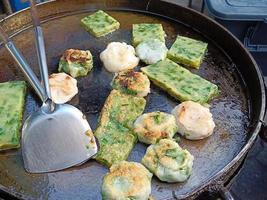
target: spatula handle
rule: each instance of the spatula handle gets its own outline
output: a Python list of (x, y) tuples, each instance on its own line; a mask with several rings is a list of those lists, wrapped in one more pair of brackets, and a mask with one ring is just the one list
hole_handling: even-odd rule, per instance
[(35, 0), (30, 0), (30, 4), (32, 20), (34, 27), (35, 34), (35, 38), (36, 42), (35, 41), (37, 51), (38, 61), (40, 70), (41, 78), (44, 84), (44, 88), (49, 99), (50, 98), (51, 100), (51, 96), (49, 82), (48, 71), (46, 55), (45, 48), (44, 38), (42, 29), (40, 25), (40, 21), (35, 4)]
[(3, 41), (5, 44), (5, 46), (13, 57), (17, 63), (24, 74), (28, 81), (31, 85), (35, 91), (42, 101), (42, 102), (46, 102), (48, 98), (45, 91), (42, 86), (40, 82), (30, 67), (26, 60), (21, 53), (16, 47), (15, 45), (10, 39), (4, 31), (0, 25), (0, 36)]

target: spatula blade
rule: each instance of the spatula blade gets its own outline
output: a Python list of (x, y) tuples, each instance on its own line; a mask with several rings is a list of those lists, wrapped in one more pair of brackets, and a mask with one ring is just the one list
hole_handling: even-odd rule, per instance
[(97, 153), (97, 148), (96, 142), (88, 123), (82, 112), (73, 106), (65, 104), (62, 105), (57, 105), (54, 111), (48, 114), (44, 112), (42, 108), (38, 111), (31, 114), (25, 121), (22, 131), (22, 152), (25, 169), (31, 173), (40, 173), (56, 171), (68, 168), (84, 162)]

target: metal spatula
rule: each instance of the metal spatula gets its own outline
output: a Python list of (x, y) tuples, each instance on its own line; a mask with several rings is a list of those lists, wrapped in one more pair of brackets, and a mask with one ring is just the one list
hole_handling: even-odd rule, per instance
[[(22, 152), (24, 164), (26, 171), (33, 173), (39, 173), (56, 171), (64, 169), (83, 163), (96, 154), (97, 150), (96, 140), (92, 134), (91, 129), (85, 117), (82, 112), (73, 106), (66, 104), (57, 105), (51, 99), (49, 85), (44, 44), (41, 26), (35, 27), (35, 32), (37, 36), (38, 57), (41, 71), (41, 75), (45, 86), (45, 90), (33, 72), (23, 56), (4, 32), (0, 26), (0, 37), (4, 40), (5, 46), (9, 51), (20, 67), (28, 81), (42, 101), (43, 103), (40, 109), (30, 115), (24, 123), (22, 130)], [(32, 2), (31, 7), (33, 10), (32, 15), (37, 17), (34, 3)], [(34, 25), (39, 24), (39, 19), (35, 17)]]

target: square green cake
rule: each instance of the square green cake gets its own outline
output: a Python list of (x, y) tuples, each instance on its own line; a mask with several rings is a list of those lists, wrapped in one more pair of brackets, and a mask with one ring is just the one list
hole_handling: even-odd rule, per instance
[(20, 146), (20, 132), (22, 124), (23, 111), (25, 102), (26, 87), (26, 83), (23, 81), (13, 81), (11, 82), (0, 83), (0, 140), (0, 150), (4, 150), (8, 149), (17, 148)]
[(81, 21), (82, 26), (90, 33), (96, 37), (100, 37), (112, 32), (119, 28), (120, 24), (118, 21), (103, 11), (101, 9), (93, 14), (83, 18)]
[(112, 90), (105, 103), (100, 116), (98, 126), (94, 134), (98, 140), (100, 147), (98, 154), (97, 152), (96, 160), (105, 165), (109, 167), (113, 164), (127, 159), (137, 140), (137, 137), (133, 130), (133, 124), (137, 117), (141, 115), (144, 110), (146, 102), (144, 98), (131, 96), (131, 95), (124, 94), (117, 90)]
[(218, 94), (218, 87), (214, 84), (204, 79), (197, 75), (192, 73), (188, 70), (180, 66), (174, 62), (168, 59), (161, 61), (154, 64), (141, 68), (141, 71), (145, 73), (153, 83), (161, 88), (167, 92), (172, 96), (182, 102), (190, 100), (196, 102), (203, 104), (206, 103)]
[(174, 43), (168, 52), (167, 57), (172, 60), (183, 65), (195, 68), (199, 68), (206, 51), (207, 47), (208, 44), (204, 42), (186, 37), (181, 36), (177, 36), (177, 37)]
[(156, 24), (143, 23), (139, 24), (133, 24), (132, 37), (132, 44), (133, 46), (137, 46), (140, 43), (148, 39), (158, 39), (163, 42), (165, 43), (165, 33), (161, 24)]

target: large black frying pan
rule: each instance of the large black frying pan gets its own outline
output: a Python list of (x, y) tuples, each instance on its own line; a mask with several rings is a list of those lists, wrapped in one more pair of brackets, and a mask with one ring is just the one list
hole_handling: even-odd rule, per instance
[[(215, 133), (209, 138), (199, 141), (190, 141), (182, 139), (180, 145), (191, 152), (195, 158), (192, 176), (185, 183), (169, 184), (161, 182), (156, 178), (152, 180), (152, 194), (157, 200), (170, 199), (194, 198), (201, 192), (219, 187), (229, 177), (251, 147), (261, 128), (265, 109), (265, 93), (263, 79), (255, 62), (237, 39), (221, 26), (205, 16), (190, 9), (156, 0), (120, 0), (116, 1), (82, 0), (59, 0), (38, 6), (41, 16), (45, 36), (49, 69), (50, 73), (57, 72), (57, 65), (60, 57), (66, 48), (89, 49), (94, 57), (94, 68), (88, 76), (78, 79), (79, 93), (71, 102), (85, 113), (93, 129), (96, 128), (98, 117), (105, 100), (111, 89), (109, 84), (113, 75), (105, 70), (99, 59), (99, 54), (110, 41), (123, 41), (131, 44), (131, 28), (133, 23), (161, 23), (167, 35), (167, 46), (170, 46), (178, 34), (202, 40), (208, 43), (208, 51), (200, 70), (190, 70), (195, 73), (218, 85), (221, 91), (220, 95), (211, 102), (211, 109), (216, 125)], [(14, 196), (25, 199), (101, 199), (100, 190), (103, 176), (107, 173), (108, 169), (92, 160), (78, 167), (54, 173), (44, 174), (29, 174), (24, 171), (20, 150), (0, 152), (0, 189)], [(34, 45), (33, 33), (28, 9), (4, 19), (1, 23), (14, 40), (34, 69), (37, 74), (38, 69)], [(119, 30), (105, 37), (95, 38), (86, 32), (80, 25), (80, 19), (98, 9), (106, 10), (120, 22), (121, 26)], [(169, 95), (152, 84), (152, 92), (147, 98), (146, 112), (158, 110), (168, 112), (179, 103)], [(0, 49), (0, 82), (24, 78), (18, 69), (10, 56), (2, 45)], [(33, 92), (29, 89), (24, 118), (37, 108), (39, 102)], [(138, 143), (130, 155), (128, 160), (140, 161), (148, 146)]]

